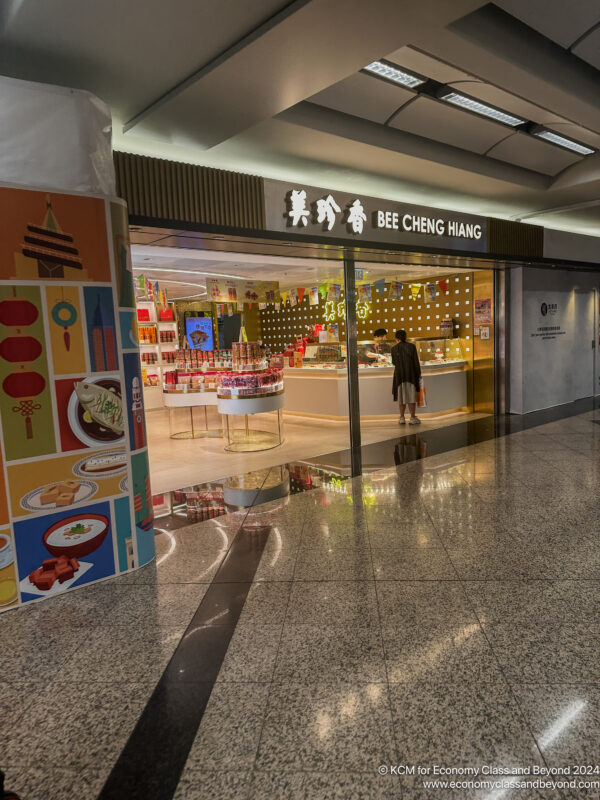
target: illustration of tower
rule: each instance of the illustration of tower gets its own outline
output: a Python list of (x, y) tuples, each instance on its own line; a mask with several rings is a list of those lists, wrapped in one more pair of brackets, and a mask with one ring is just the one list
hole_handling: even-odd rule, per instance
[(141, 388), (139, 379), (136, 375), (132, 380), (132, 395), (133, 401), (131, 411), (134, 440), (134, 449), (138, 450), (146, 446), (145, 429)]
[(46, 213), (42, 225), (28, 224), (21, 249), (22, 255), (37, 262), (37, 278), (65, 278), (65, 268), (81, 271), (83, 267), (79, 252), (75, 245), (73, 236), (62, 231), (53, 212), (50, 195), (46, 195)]
[(97, 305), (93, 315), (92, 338), (93, 359), (95, 371), (113, 371), (117, 369), (114, 334), (114, 329), (110, 326), (105, 326), (101, 305), (101, 295), (98, 293)]

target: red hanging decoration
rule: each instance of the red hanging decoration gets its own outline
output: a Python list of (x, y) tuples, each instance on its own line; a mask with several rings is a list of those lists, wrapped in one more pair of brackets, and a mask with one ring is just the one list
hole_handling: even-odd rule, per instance
[(26, 434), (27, 439), (33, 438), (33, 434), (31, 418), (35, 410), (41, 409), (41, 404), (34, 402), (35, 397), (45, 389), (46, 381), (44, 377), (38, 373), (34, 372), (15, 372), (7, 376), (4, 380), (2, 386), (4, 391), (10, 396), (20, 401), (18, 405), (12, 407), (12, 411), (19, 414), (25, 418)]
[[(41, 343), (33, 337), (25, 335), (12, 335), (4, 338), (0, 343), (0, 356), (7, 361), (20, 366), (20, 370), (14, 372), (5, 377), (2, 387), (6, 394), (20, 401), (18, 405), (12, 407), (12, 411), (25, 418), (26, 439), (34, 438), (31, 419), (35, 410), (41, 409), (41, 404), (35, 402), (35, 397), (45, 390), (46, 382), (45, 377), (34, 371), (23, 371), (25, 365), (34, 361), (41, 355), (43, 349)], [(40, 314), (34, 303), (16, 296), (16, 287), (13, 287), (13, 297), (0, 301), (0, 323), (8, 327), (15, 328), (17, 333), (34, 323)]]
[(35, 322), (39, 316), (39, 312), (36, 306), (30, 301), (16, 297), (8, 298), (0, 302), (0, 323), (9, 327), (27, 327)]
[(0, 342), (0, 357), (12, 363), (25, 364), (35, 361), (42, 354), (42, 344), (36, 339), (29, 336), (10, 336)]

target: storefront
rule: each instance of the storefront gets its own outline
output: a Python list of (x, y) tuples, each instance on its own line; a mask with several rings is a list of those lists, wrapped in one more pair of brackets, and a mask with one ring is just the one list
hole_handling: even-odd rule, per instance
[[(135, 274), (143, 291), (156, 295), (139, 299), (139, 310), (149, 309), (151, 319), (141, 320), (144, 397), (151, 440), (154, 413), (169, 408), (168, 435), (176, 440), (191, 439), (210, 467), (222, 475), (286, 461), (293, 432), (317, 453), (349, 446), (356, 455), (352, 470), (360, 472), (359, 444), (398, 436), (398, 411), (391, 392), (393, 370), (388, 357), (396, 329), (404, 329), (418, 350), (423, 382), (418, 413), (424, 424), (447, 424), (479, 414), (504, 413), (508, 408), (507, 329), (504, 273), (507, 267), (544, 264), (544, 230), (535, 226), (404, 204), (335, 191), (118, 154), (116, 161), (120, 190), (129, 202)], [(251, 458), (270, 448), (269, 461)], [(182, 460), (189, 459), (191, 451), (181, 449)], [(373, 335), (384, 328), (383, 341)]]

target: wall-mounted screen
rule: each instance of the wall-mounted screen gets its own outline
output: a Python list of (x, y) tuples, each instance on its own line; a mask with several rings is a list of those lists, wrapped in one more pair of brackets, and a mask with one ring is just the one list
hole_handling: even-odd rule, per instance
[(205, 351), (214, 351), (213, 330), (212, 317), (193, 317), (186, 319), (186, 337), (190, 348)]

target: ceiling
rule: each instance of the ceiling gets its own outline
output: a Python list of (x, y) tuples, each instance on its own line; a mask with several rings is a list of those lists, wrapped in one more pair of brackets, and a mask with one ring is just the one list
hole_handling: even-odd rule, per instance
[[(197, 250), (186, 248), (133, 244), (131, 249), (133, 269), (136, 275), (143, 274), (152, 281), (158, 281), (172, 299), (191, 298), (202, 301), (205, 295), (206, 279), (212, 277), (234, 277), (252, 280), (277, 280), (283, 290), (301, 287), (306, 288), (325, 281), (343, 282), (343, 272), (338, 261), (321, 259), (264, 255), (239, 252)], [(382, 277), (389, 280), (410, 281), (422, 280), (435, 274), (436, 280), (446, 275), (473, 271), (462, 267), (442, 268), (409, 264), (380, 264), (356, 261), (355, 267), (363, 271), (361, 281), (370, 282)]]
[[(600, 6), (597, 0), (497, 0), (492, 4), (474, 0), (369, 0), (252, 0), (169, 0), (105, 0), (101, 3), (82, 3), (78, 0), (5, 0), (0, 6), (0, 74), (88, 89), (110, 104), (113, 114), (113, 143), (119, 149), (390, 199), (509, 218), (600, 235), (600, 152), (583, 156), (441, 100), (432, 87), (445, 86), (600, 150)], [(367, 64), (382, 58), (427, 79), (427, 91), (406, 89), (361, 71)]]

